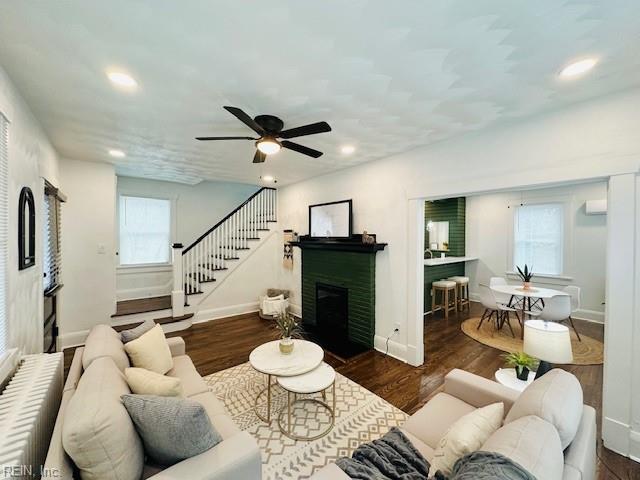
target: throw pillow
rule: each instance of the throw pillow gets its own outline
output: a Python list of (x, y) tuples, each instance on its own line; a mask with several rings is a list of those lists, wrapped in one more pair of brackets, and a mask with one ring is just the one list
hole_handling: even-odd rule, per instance
[(170, 377), (148, 370), (141, 368), (126, 368), (124, 374), (129, 387), (134, 394), (165, 396), (182, 396), (183, 392), (181, 379), (174, 377)]
[(151, 319), (149, 319), (144, 322), (136, 327), (132, 329), (125, 330), (120, 332), (120, 335), (123, 343), (127, 343), (138, 338), (145, 333), (155, 327), (156, 323)]
[(429, 475), (434, 476), (438, 470), (446, 475), (450, 474), (456, 461), (463, 456), (479, 449), (488, 438), (501, 426), (504, 415), (504, 404), (501, 402), (480, 408), (465, 415), (456, 421), (449, 429), (440, 440), (432, 458)]
[(133, 366), (150, 370), (163, 375), (173, 368), (173, 359), (163, 331), (160, 325), (156, 326), (135, 340), (129, 342), (124, 345), (125, 350), (129, 357)]
[(505, 420), (505, 425), (524, 416), (535, 415), (549, 422), (557, 429), (563, 450), (574, 440), (579, 427), (583, 412), (583, 393), (581, 385), (575, 376), (570, 373), (560, 369), (553, 369), (536, 380), (524, 390), (514, 403)]
[(169, 466), (204, 452), (218, 444), (223, 439), (212, 425), (210, 420), (203, 406), (194, 400), (182, 398), (124, 394), (121, 398), (143, 442), (146, 454), (155, 462), (163, 466)]

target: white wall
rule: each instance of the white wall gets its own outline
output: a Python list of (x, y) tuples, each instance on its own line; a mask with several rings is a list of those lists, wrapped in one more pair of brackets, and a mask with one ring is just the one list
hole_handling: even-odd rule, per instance
[[(537, 284), (551, 288), (561, 288), (567, 285), (576, 285), (582, 288), (582, 307), (575, 317), (602, 322), (604, 317), (606, 254), (606, 238), (607, 232), (605, 215), (586, 215), (584, 206), (585, 200), (604, 199), (608, 196), (606, 181), (516, 192), (505, 192), (466, 197), (466, 253), (480, 259), (466, 264), (466, 271), (470, 279), (470, 294), (472, 299), (479, 299), (479, 283), (488, 284), (491, 276), (503, 276), (512, 269), (510, 262), (510, 248), (512, 233), (513, 211), (507, 207), (523, 202), (548, 201), (567, 202), (568, 214), (566, 234), (564, 276), (572, 278), (538, 278), (534, 280)], [(517, 279), (512, 277), (513, 283), (517, 283)]]
[[(8, 310), (8, 346), (20, 348), (24, 353), (41, 352), (43, 347), (43, 248), (43, 227), (44, 179), (58, 186), (58, 161), (56, 153), (15, 86), (4, 70), (0, 66), (0, 112), (10, 121), (9, 130), (9, 243), (7, 304)], [(36, 205), (36, 266), (18, 272), (18, 199), (20, 191), (24, 186), (30, 187), (34, 194)]]
[[(172, 201), (172, 242), (180, 242), (187, 246), (260, 188), (256, 186), (229, 182), (202, 182), (193, 186), (183, 184), (126, 177), (118, 177), (117, 193), (120, 194), (168, 199)], [(117, 275), (117, 296), (118, 300), (156, 296), (170, 294), (172, 286), (171, 269), (166, 266), (149, 266), (145, 267), (119, 267)]]
[(60, 305), (60, 343), (64, 346), (82, 343), (89, 329), (98, 323), (110, 323), (110, 317), (115, 311), (116, 266), (115, 217), (116, 179), (113, 165), (102, 163), (63, 159), (60, 164), (61, 189), (68, 197), (62, 216), (62, 249), (64, 286), (61, 290)]

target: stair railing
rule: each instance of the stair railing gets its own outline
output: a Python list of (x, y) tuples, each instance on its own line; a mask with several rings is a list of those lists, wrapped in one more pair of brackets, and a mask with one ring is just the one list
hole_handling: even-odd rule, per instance
[(174, 283), (177, 278), (182, 278), (181, 285), (174, 285), (174, 290), (182, 287), (183, 296), (200, 293), (202, 284), (215, 281), (215, 272), (227, 269), (228, 262), (239, 258), (239, 251), (248, 250), (251, 240), (259, 240), (259, 231), (268, 230), (268, 223), (277, 221), (277, 193), (276, 189), (264, 186), (212, 227), (205, 232), (188, 247), (174, 251), (177, 262), (180, 250), (182, 255), (181, 270), (181, 276), (176, 273), (174, 268)]

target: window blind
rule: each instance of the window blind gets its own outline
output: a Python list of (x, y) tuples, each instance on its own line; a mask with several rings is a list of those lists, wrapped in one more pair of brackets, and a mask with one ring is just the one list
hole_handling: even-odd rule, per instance
[(121, 195), (119, 202), (119, 256), (121, 265), (138, 265), (162, 263), (168, 263), (170, 259), (171, 227), (171, 204), (170, 200), (129, 196)]
[(45, 202), (44, 211), (45, 217), (44, 228), (45, 246), (43, 266), (44, 268), (44, 290), (45, 294), (49, 293), (61, 286), (61, 266), (62, 262), (61, 253), (61, 204), (62, 200), (57, 189), (46, 181), (44, 198)]
[(562, 203), (524, 205), (516, 208), (514, 218), (514, 246), (513, 265), (514, 269), (518, 266), (523, 268), (525, 264), (537, 274), (559, 275), (563, 273), (564, 235), (564, 207)]
[(8, 228), (8, 121), (0, 112), (0, 358), (7, 349), (7, 304), (6, 300), (7, 286)]

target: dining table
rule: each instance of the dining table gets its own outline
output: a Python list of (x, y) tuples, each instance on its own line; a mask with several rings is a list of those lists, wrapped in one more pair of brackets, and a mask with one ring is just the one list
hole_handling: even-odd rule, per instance
[(534, 287), (525, 288), (521, 285), (507, 285), (503, 284), (490, 286), (490, 288), (493, 292), (511, 296), (507, 305), (512, 308), (519, 309), (521, 314), (519, 321), (521, 328), (521, 338), (524, 339), (524, 324), (525, 314), (532, 313), (534, 308), (544, 308), (544, 301), (556, 296), (569, 295), (566, 291), (548, 288)]

